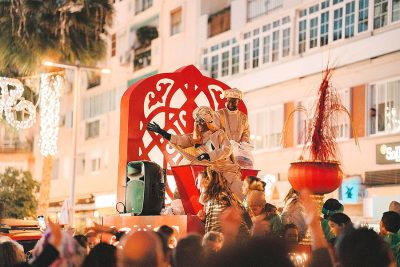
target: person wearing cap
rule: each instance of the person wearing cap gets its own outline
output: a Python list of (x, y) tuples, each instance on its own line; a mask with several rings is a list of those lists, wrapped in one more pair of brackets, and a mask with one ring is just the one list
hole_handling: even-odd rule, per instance
[(161, 135), (171, 143), (181, 154), (185, 158), (192, 164), (200, 164), (208, 166), (212, 166), (213, 170), (217, 171), (227, 180), (227, 184), (240, 200), (243, 200), (241, 175), (239, 165), (233, 162), (231, 157), (232, 151), (232, 146), (224, 131), (217, 126), (216, 121), (216, 113), (209, 107), (199, 107), (194, 110), (193, 115), (195, 122), (193, 133), (180, 135), (173, 135), (162, 129), (157, 123), (153, 122), (147, 123), (147, 130)]
[(248, 120), (247, 115), (242, 112), (238, 110), (238, 105), (242, 98), (242, 93), (239, 89), (234, 88), (224, 91), (224, 96), (227, 100), (226, 104), (226, 108), (221, 109), (216, 112), (219, 117), (220, 128), (221, 128), (225, 131), (227, 135), (229, 140), (233, 140), (238, 143), (245, 142), (250, 143), (250, 133)]

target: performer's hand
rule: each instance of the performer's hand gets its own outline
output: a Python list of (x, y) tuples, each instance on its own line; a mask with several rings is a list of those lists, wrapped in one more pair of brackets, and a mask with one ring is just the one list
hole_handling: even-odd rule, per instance
[(206, 160), (210, 161), (210, 157), (208, 153), (204, 153), (200, 155), (197, 157), (197, 160), (202, 161), (202, 160)]
[(157, 133), (161, 135), (168, 140), (172, 139), (171, 138), (171, 134), (170, 134), (166, 131), (161, 128), (156, 122), (149, 122), (146, 127), (148, 131), (149, 131)]
[(149, 122), (147, 125), (147, 130), (150, 131), (157, 133), (159, 133), (159, 134), (163, 131), (159, 125), (155, 122)]

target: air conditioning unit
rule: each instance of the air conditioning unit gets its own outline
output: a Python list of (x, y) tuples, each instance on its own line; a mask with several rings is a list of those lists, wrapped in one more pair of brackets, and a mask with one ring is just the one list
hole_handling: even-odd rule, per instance
[(120, 55), (120, 65), (122, 66), (126, 66), (131, 64), (132, 58), (132, 53), (131, 51), (127, 51), (122, 55)]

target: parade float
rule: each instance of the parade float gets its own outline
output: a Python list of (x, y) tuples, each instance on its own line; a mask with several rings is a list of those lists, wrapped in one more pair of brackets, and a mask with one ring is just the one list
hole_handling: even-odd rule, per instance
[[(182, 165), (183, 156), (166, 140), (146, 130), (147, 123), (157, 121), (163, 129), (173, 134), (191, 133), (194, 129), (194, 119), (191, 114), (199, 106), (208, 106), (214, 110), (224, 108), (226, 100), (223, 96), (223, 91), (231, 88), (220, 81), (202, 75), (196, 67), (191, 65), (182, 68), (172, 73), (161, 73), (141, 80), (130, 86), (125, 92), (121, 99), (120, 120), (120, 135), (118, 180), (117, 199), (123, 208), (119, 208), (120, 215), (103, 217), (103, 224), (139, 229), (154, 228), (163, 224), (175, 226), (180, 236), (193, 231), (201, 233), (205, 230), (203, 224), (196, 215), (202, 206), (198, 203), (199, 192), (195, 184), (197, 175), (205, 169), (206, 165)], [(173, 176), (185, 211), (185, 215), (159, 215), (164, 198), (164, 193), (173, 200), (173, 193), (168, 183), (167, 176)], [(242, 169), (241, 173), (243, 178), (249, 175), (257, 175), (258, 170)], [(146, 191), (143, 196), (141, 188), (148, 188), (147, 193), (153, 195), (152, 200), (146, 200)], [(247, 114), (246, 105), (241, 101), (238, 107), (239, 110)], [(151, 182), (146, 181), (146, 174), (159, 177)], [(153, 163), (157, 163), (161, 170), (155, 170)], [(130, 196), (135, 196), (137, 201), (131, 199)], [(136, 204), (142, 201), (144, 206)], [(146, 165), (153, 166), (148, 169)]]

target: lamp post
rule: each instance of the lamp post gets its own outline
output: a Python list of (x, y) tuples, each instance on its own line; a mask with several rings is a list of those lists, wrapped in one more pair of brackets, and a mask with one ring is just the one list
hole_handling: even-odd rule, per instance
[(81, 71), (91, 71), (100, 72), (104, 74), (112, 73), (110, 69), (102, 68), (88, 67), (84, 67), (77, 65), (64, 64), (56, 63), (50, 61), (46, 61), (42, 64), (49, 67), (55, 67), (60, 68), (69, 69), (74, 71), (74, 79), (73, 88), (74, 92), (73, 101), (73, 118), (72, 133), (73, 131), (72, 140), (73, 149), (72, 154), (73, 159), (72, 162), (72, 175), (70, 183), (70, 197), (71, 213), (70, 217), (72, 225), (74, 223), (75, 191), (76, 169), (76, 157), (77, 147), (78, 125), (78, 115), (80, 111), (80, 107), (79, 102), (80, 102), (81, 78)]

